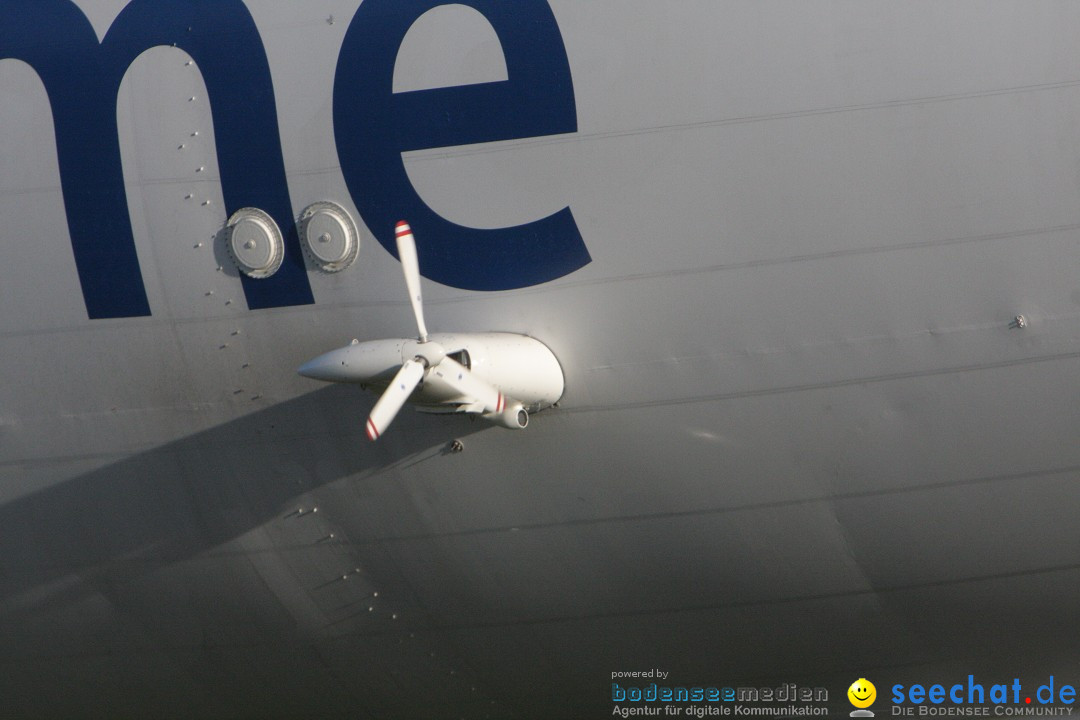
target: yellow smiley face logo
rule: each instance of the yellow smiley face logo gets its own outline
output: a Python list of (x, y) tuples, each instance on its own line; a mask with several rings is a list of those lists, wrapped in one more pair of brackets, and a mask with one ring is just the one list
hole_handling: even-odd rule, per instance
[(876, 689), (874, 685), (864, 678), (860, 678), (850, 686), (847, 693), (849, 700), (854, 707), (859, 708), (866, 708), (872, 705), (876, 698)]

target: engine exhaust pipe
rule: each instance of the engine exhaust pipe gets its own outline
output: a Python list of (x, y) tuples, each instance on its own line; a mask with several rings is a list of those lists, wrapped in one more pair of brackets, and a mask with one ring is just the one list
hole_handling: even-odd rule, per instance
[(528, 413), (521, 404), (515, 404), (508, 407), (501, 413), (488, 413), (481, 415), (484, 419), (498, 426), (515, 430), (520, 430), (527, 427), (529, 419)]

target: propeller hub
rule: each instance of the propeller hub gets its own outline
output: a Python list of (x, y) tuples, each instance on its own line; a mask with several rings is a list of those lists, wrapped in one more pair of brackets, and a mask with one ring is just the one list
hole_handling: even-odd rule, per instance
[(439, 365), (446, 356), (446, 350), (439, 344), (431, 341), (426, 342), (408, 341), (402, 346), (402, 362), (409, 360), (418, 359), (425, 363), (426, 367), (433, 367)]

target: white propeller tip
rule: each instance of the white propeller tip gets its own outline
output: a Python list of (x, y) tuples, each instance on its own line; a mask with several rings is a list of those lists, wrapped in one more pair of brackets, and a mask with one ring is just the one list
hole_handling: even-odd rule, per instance
[(406, 284), (417, 323), (419, 340), (425, 343), (427, 339), (427, 331), (424, 322), (418, 256), (414, 236), (408, 223), (402, 220), (396, 224), (396, 241), (399, 259), (401, 263)]

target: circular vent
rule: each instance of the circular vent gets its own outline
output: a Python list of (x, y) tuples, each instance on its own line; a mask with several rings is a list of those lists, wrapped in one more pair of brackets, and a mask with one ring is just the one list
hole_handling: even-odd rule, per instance
[(242, 208), (229, 217), (228, 226), (227, 247), (240, 271), (251, 278), (262, 279), (272, 276), (281, 266), (284, 255), (284, 241), (281, 231), (272, 217), (263, 211), (255, 208)]
[(347, 211), (339, 205), (329, 202), (319, 202), (311, 205), (301, 214), (299, 226), (302, 243), (306, 253), (313, 263), (323, 271), (329, 273), (339, 272), (353, 265), (357, 258), (359, 249), (359, 237), (355, 223)]

